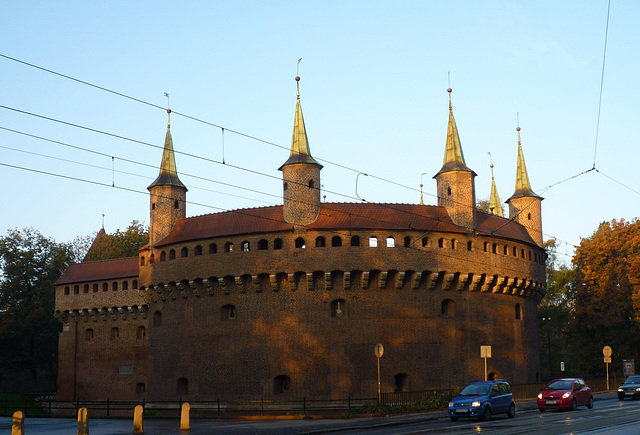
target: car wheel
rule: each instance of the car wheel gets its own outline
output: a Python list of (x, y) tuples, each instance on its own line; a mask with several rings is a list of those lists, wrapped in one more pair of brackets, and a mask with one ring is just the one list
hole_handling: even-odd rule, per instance
[(618, 396), (619, 401), (624, 401), (624, 396)]
[(574, 398), (571, 404), (571, 411), (575, 411), (577, 408), (577, 400)]
[(508, 410), (507, 415), (509, 418), (513, 418), (514, 417), (516, 413), (516, 409), (515, 404), (512, 403), (509, 408), (509, 412)]
[(539, 408), (539, 412), (541, 413), (545, 412), (545, 409), (543, 408)]
[(487, 421), (491, 420), (492, 416), (492, 412), (490, 407), (487, 406), (484, 413), (482, 419), (486, 421)]
[(450, 419), (452, 422), (456, 422), (458, 421), (458, 417), (455, 417), (451, 416)]
[(592, 395), (589, 399), (587, 406), (590, 409), (592, 409), (594, 404), (593, 398)]

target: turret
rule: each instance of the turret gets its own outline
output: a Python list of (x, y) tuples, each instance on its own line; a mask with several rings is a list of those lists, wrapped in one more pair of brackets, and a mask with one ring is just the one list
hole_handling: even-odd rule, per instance
[(475, 194), (475, 179), (476, 173), (466, 166), (452, 109), (451, 96), (452, 89), (448, 87), (449, 99), (449, 117), (443, 167), (434, 177), (437, 182), (438, 205), (445, 207), (454, 223), (464, 227), (470, 232), (474, 230), (475, 226), (476, 199)]
[(294, 121), (294, 125), (290, 157), (279, 169), (283, 174), (283, 214), (286, 222), (299, 226), (303, 226), (313, 222), (317, 219), (320, 209), (320, 172), (323, 166), (314, 160), (310, 152), (303, 115), (300, 102), (299, 83), (300, 77), (296, 75), (297, 89), (297, 101)]
[(517, 127), (518, 137), (518, 149), (515, 193), (506, 201), (509, 205), (509, 218), (519, 223), (524, 226), (533, 240), (541, 247), (543, 243), (542, 230), (541, 205), (543, 198), (534, 193), (531, 188), (523, 154), (520, 135), (520, 127)]
[(159, 175), (156, 179), (148, 188), (150, 192), (150, 216), (149, 241), (151, 248), (159, 241), (168, 235), (174, 226), (177, 220), (186, 217), (186, 195), (187, 189), (178, 177), (176, 167), (172, 138), (170, 128), (170, 116), (171, 110), (167, 108), (168, 118), (168, 124)]
[(504, 213), (498, 193), (497, 188), (495, 183), (493, 170), (494, 166), (493, 164), (490, 165), (491, 171), (491, 179), (492, 177), (491, 190), (489, 204), (489, 213), (502, 217), (504, 217)]

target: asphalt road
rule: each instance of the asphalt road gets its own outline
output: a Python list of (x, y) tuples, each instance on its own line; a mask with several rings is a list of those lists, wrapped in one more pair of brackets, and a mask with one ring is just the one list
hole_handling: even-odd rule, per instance
[[(640, 401), (618, 401), (614, 393), (597, 395), (593, 410), (582, 407), (573, 412), (548, 411), (539, 414), (534, 402), (518, 403), (516, 418), (510, 419), (504, 416), (496, 416), (489, 422), (467, 421), (451, 422), (444, 411), (439, 411), (378, 418), (287, 420), (192, 420), (190, 432), (179, 431), (179, 420), (145, 420), (145, 434), (262, 434), (266, 435), (283, 434), (316, 434), (333, 433), (356, 434), (467, 434), (483, 432), (499, 435), (508, 434), (640, 434)], [(25, 421), (25, 435), (68, 435), (77, 433), (77, 422), (73, 419), (32, 418)], [(100, 419), (89, 420), (90, 435), (132, 434), (132, 420)], [(12, 418), (2, 417), (0, 421), (0, 434), (10, 433)]]

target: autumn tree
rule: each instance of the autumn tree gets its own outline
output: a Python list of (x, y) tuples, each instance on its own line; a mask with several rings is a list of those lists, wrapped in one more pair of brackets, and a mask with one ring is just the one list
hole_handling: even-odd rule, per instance
[(29, 372), (31, 379), (31, 385), (37, 388), (41, 383), (40, 374), (47, 376), (50, 386), (57, 373), (57, 348), (60, 325), (54, 317), (54, 283), (61, 275), (69, 263), (76, 260), (70, 245), (57, 243), (53, 240), (42, 235), (34, 229), (13, 229), (0, 239), (0, 388), (4, 388), (7, 381), (20, 373)]
[(623, 220), (602, 223), (592, 236), (581, 241), (573, 260), (575, 271), (573, 287), (570, 292), (571, 310), (573, 317), (572, 328), (574, 332), (573, 351), (578, 360), (581, 372), (596, 375), (603, 375), (605, 368), (601, 349), (606, 345), (612, 346), (614, 369), (619, 369), (623, 358), (637, 358), (640, 347), (640, 221), (635, 219), (631, 222)]

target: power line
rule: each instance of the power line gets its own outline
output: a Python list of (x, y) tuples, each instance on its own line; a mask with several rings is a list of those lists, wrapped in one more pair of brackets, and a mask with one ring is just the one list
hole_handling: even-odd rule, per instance
[(593, 169), (597, 168), (596, 167), (596, 158), (598, 142), (600, 120), (604, 78), (605, 68), (606, 52), (608, 36), (609, 19), (610, 15), (610, 9), (611, 1), (609, 0), (608, 4), (607, 13), (604, 47), (603, 56), (601, 78), (599, 98), (596, 131), (594, 150)]

